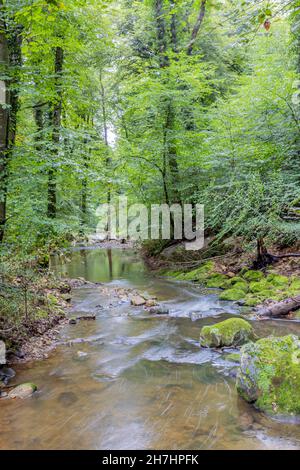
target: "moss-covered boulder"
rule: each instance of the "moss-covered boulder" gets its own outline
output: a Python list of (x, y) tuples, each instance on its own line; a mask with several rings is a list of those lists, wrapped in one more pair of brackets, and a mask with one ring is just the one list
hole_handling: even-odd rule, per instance
[(259, 281), (263, 279), (264, 277), (263, 273), (261, 271), (249, 270), (243, 273), (243, 278), (248, 281), (250, 282), (253, 281)]
[(300, 293), (300, 278), (292, 278), (290, 286), (290, 290), (294, 293)]
[(221, 300), (236, 301), (244, 299), (244, 298), (246, 294), (244, 290), (239, 289), (235, 288), (231, 288), (231, 289), (224, 290), (220, 295), (220, 298)]
[(285, 276), (277, 274), (272, 274), (274, 273), (270, 274), (266, 277), (266, 281), (272, 286), (270, 287), (285, 288), (289, 283), (289, 278)]
[(249, 341), (249, 339), (253, 338), (253, 330), (251, 325), (246, 321), (240, 318), (231, 318), (216, 324), (209, 326), (204, 326), (201, 331), (200, 336), (200, 345), (203, 347), (212, 347), (237, 346)]
[(270, 285), (266, 280), (262, 280), (260, 281), (254, 281), (250, 282), (249, 287), (250, 292), (254, 293), (258, 293), (264, 290), (270, 290), (272, 289), (272, 285)]
[(267, 338), (260, 339), (255, 343), (250, 343), (243, 346), (241, 350), (241, 356), (240, 367), (238, 372), (236, 385), (239, 393), (245, 400), (251, 403), (255, 403), (256, 407), (265, 412), (272, 414), (285, 414), (300, 415), (300, 342), (297, 336), (290, 335), (278, 338), (272, 336)]
[(206, 286), (210, 288), (221, 288), (225, 286), (228, 279), (229, 278), (225, 275), (220, 273), (214, 273), (208, 276), (206, 283)]

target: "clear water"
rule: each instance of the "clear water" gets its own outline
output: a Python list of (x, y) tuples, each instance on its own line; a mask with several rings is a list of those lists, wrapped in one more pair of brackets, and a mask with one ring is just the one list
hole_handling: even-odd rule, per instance
[[(72, 252), (64, 262), (57, 258), (53, 260), (54, 269), (67, 277), (83, 277), (91, 281), (105, 282), (109, 286), (132, 287), (156, 296), (170, 308), (170, 316), (154, 316), (144, 310), (103, 294), (101, 287), (93, 286), (75, 290), (72, 302), (72, 312), (94, 312), (97, 317), (96, 321), (83, 321), (75, 325), (66, 325), (61, 334), (61, 344), (47, 360), (19, 366), (15, 382), (34, 381), (40, 390), (31, 398), (21, 401), (2, 400), (0, 406), (0, 448), (9, 449), (300, 449), (300, 426), (275, 421), (263, 415), (238, 397), (234, 384), (234, 365), (226, 360), (226, 355), (200, 348), (198, 342), (201, 326), (239, 314), (238, 309), (230, 303), (221, 302), (214, 291), (202, 289), (192, 284), (176, 282), (156, 277), (147, 271), (138, 254), (128, 250), (83, 249)], [(263, 336), (272, 333), (278, 335), (291, 332), (300, 334), (300, 323), (284, 321), (265, 321), (253, 323), (258, 335)]]

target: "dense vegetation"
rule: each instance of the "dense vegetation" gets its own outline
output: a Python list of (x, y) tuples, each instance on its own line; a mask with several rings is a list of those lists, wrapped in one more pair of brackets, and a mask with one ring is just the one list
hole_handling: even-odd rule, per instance
[(62, 245), (95, 229), (97, 205), (125, 193), (132, 202), (154, 203), (197, 202), (205, 205), (206, 231), (221, 240), (229, 236), (242, 236), (246, 246), (263, 237), (282, 245), (294, 244), (299, 233), (298, 210), (300, 198), (299, 171), (299, 14), (300, 2), (296, 0), (253, 1), (215, 0), (121, 0), (1, 0), (0, 33), (1, 88), (0, 139), (0, 238), (2, 255), (48, 253), (51, 248)]

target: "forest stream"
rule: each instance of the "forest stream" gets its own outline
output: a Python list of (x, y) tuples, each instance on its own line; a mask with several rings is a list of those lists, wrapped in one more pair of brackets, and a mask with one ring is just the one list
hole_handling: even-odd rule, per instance
[[(226, 360), (226, 354), (199, 347), (199, 333), (202, 326), (240, 314), (239, 309), (235, 304), (218, 300), (217, 291), (202, 288), (194, 284), (161, 278), (148, 271), (139, 255), (132, 250), (112, 249), (79, 249), (73, 250), (64, 265), (58, 257), (51, 260), (56, 273), (71, 278), (82, 277), (91, 282), (100, 282), (112, 286), (137, 289), (157, 298), (169, 311), (169, 315), (154, 315), (140, 307), (131, 306), (129, 302), (104, 295), (96, 284), (74, 289), (70, 314), (96, 314), (96, 321), (82, 321), (74, 325), (65, 325), (61, 331), (61, 343), (47, 360), (17, 366), (16, 383), (32, 381), (38, 385), (38, 392), (27, 400), (9, 400), (1, 402), (0, 427), (0, 448), (17, 449), (300, 449), (300, 425), (274, 420), (262, 414), (238, 397), (235, 388), (235, 364)], [(261, 337), (268, 334), (283, 335), (289, 333), (300, 334), (300, 322), (282, 321), (254, 321), (255, 332)]]

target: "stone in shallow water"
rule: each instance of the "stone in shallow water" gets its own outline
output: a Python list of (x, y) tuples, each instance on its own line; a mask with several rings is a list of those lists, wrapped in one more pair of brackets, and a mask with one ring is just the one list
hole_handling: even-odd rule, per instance
[(300, 341), (298, 337), (293, 335), (289, 335), (284, 337), (270, 337), (261, 339), (254, 343), (245, 344), (241, 349), (241, 361), (237, 376), (236, 386), (239, 393), (245, 400), (251, 403), (255, 403), (255, 406), (261, 410), (270, 414), (285, 414), (300, 415)]
[(37, 386), (35, 384), (31, 383), (26, 383), (19, 385), (9, 392), (8, 397), (9, 398), (17, 398), (24, 399), (29, 397), (37, 390)]
[(152, 314), (161, 315), (168, 315), (169, 313), (169, 309), (163, 306), (158, 306), (150, 309), (150, 313)]
[(142, 297), (138, 295), (131, 297), (131, 304), (134, 306), (141, 306), (146, 304), (146, 300)]
[(209, 326), (204, 326), (201, 331), (200, 336), (200, 345), (203, 347), (213, 347), (236, 346), (240, 345), (250, 340), (253, 335), (253, 330), (251, 325), (246, 321), (240, 318), (231, 318), (222, 322)]

